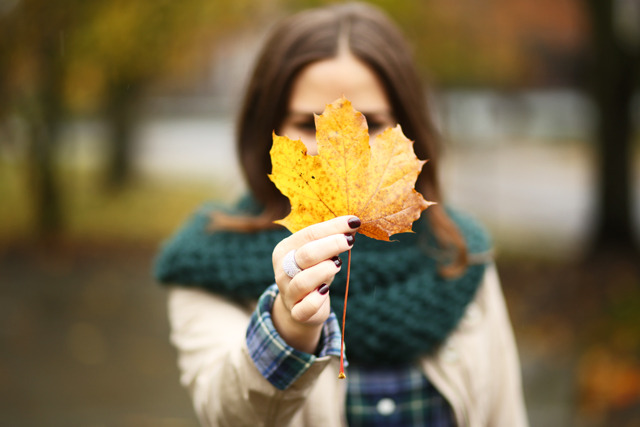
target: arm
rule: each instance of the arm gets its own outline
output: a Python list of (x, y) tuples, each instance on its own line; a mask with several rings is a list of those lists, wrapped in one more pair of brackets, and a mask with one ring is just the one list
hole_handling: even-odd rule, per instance
[[(222, 426), (263, 425), (286, 426), (302, 406), (320, 372), (330, 363), (327, 356), (317, 358), (313, 355), (329, 320), (333, 317), (335, 336), (339, 337), (337, 321), (330, 310), (328, 287), (341, 266), (337, 254), (350, 249), (353, 244), (351, 233), (355, 232), (360, 224), (359, 219), (355, 225), (353, 217), (341, 217), (310, 226), (282, 240), (273, 251), (272, 259), (276, 284), (263, 294), (253, 316), (241, 307), (221, 297), (191, 289), (172, 288), (169, 295), (169, 312), (172, 331), (172, 341), (179, 351), (179, 365), (182, 372), (181, 382), (190, 390), (196, 411), (204, 426)], [(294, 249), (295, 262), (303, 270), (290, 278), (283, 270), (283, 257)]]
[(319, 375), (331, 363), (336, 363), (335, 358), (325, 357), (316, 358), (286, 390), (279, 390), (260, 373), (248, 350), (245, 338), (252, 311), (221, 297), (196, 289), (170, 287), (169, 292), (169, 315), (171, 326), (171, 340), (178, 350), (178, 361), (181, 373), (181, 382), (189, 391), (202, 426), (288, 426), (298, 410), (303, 406)]

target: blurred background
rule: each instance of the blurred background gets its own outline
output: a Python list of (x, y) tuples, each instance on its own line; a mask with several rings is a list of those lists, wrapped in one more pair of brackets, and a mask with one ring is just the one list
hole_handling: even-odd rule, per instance
[[(235, 116), (256, 51), (272, 23), (294, 11), (329, 2), (296, 0), (92, 0), (0, 0), (0, 416), (4, 426), (198, 426), (186, 392), (179, 386), (174, 350), (169, 346), (164, 291), (150, 276), (151, 264), (157, 248), (203, 200), (234, 201), (244, 190), (233, 148)], [(374, 1), (397, 21), (413, 44), (420, 71), (433, 88), (431, 95), (444, 139), (444, 186), (449, 202), (476, 214), (491, 230), (497, 247), (497, 260), (521, 356), (526, 401), (532, 426), (640, 426), (640, 140), (640, 0), (380, 0)]]

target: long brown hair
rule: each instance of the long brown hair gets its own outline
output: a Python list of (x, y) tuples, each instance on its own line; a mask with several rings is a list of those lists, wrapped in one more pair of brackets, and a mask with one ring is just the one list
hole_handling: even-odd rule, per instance
[[(253, 217), (232, 217), (217, 215), (215, 227), (248, 232), (272, 227), (274, 220), (284, 218), (290, 211), (290, 203), (267, 177), (271, 170), (270, 149), (272, 145), (272, 131), (279, 130), (287, 113), (293, 83), (299, 72), (310, 63), (337, 56), (340, 43), (344, 43), (352, 55), (368, 65), (381, 79), (395, 117), (408, 138), (415, 141), (414, 148), (419, 159), (429, 159), (417, 181), (416, 188), (427, 200), (442, 202), (438, 176), (438, 139), (426, 101), (426, 94), (414, 64), (408, 44), (395, 24), (380, 9), (361, 3), (349, 3), (304, 11), (284, 19), (273, 29), (262, 50), (249, 83), (237, 127), (237, 148), (242, 170), (251, 192), (266, 207), (261, 216)], [(427, 215), (440, 246), (446, 250), (455, 249), (456, 254), (454, 261), (441, 266), (441, 274), (448, 276), (456, 275), (465, 270), (467, 262), (465, 242), (459, 231), (442, 206), (438, 204), (430, 207)]]

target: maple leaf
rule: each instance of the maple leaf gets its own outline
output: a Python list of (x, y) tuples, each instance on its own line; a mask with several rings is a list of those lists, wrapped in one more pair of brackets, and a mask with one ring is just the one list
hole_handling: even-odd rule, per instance
[(428, 202), (414, 188), (418, 176), (425, 162), (418, 159), (413, 150), (413, 142), (404, 136), (399, 125), (387, 129), (370, 144), (366, 120), (362, 114), (354, 109), (349, 101), (344, 97), (327, 106), (323, 114), (315, 117), (318, 155), (311, 157), (302, 141), (273, 134), (273, 146), (271, 150), (272, 173), (269, 177), (280, 191), (291, 200), (292, 211), (287, 217), (275, 222), (285, 226), (293, 233), (311, 225), (343, 215), (356, 215), (362, 222), (359, 232), (372, 238), (388, 241), (392, 234), (412, 231), (412, 224), (432, 202)]

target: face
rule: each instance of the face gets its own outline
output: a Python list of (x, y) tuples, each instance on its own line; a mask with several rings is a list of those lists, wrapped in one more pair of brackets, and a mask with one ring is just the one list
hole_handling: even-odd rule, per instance
[(350, 54), (342, 54), (337, 57), (312, 63), (303, 69), (294, 82), (288, 109), (282, 126), (278, 134), (287, 136), (292, 139), (301, 139), (307, 148), (309, 155), (317, 155), (317, 145), (315, 137), (315, 126), (313, 114), (320, 114), (325, 110), (326, 105), (340, 98), (342, 94), (350, 100), (356, 110), (363, 113), (368, 123), (370, 137), (374, 138), (388, 127), (395, 126), (396, 122), (383, 87), (376, 74), (365, 64)]

